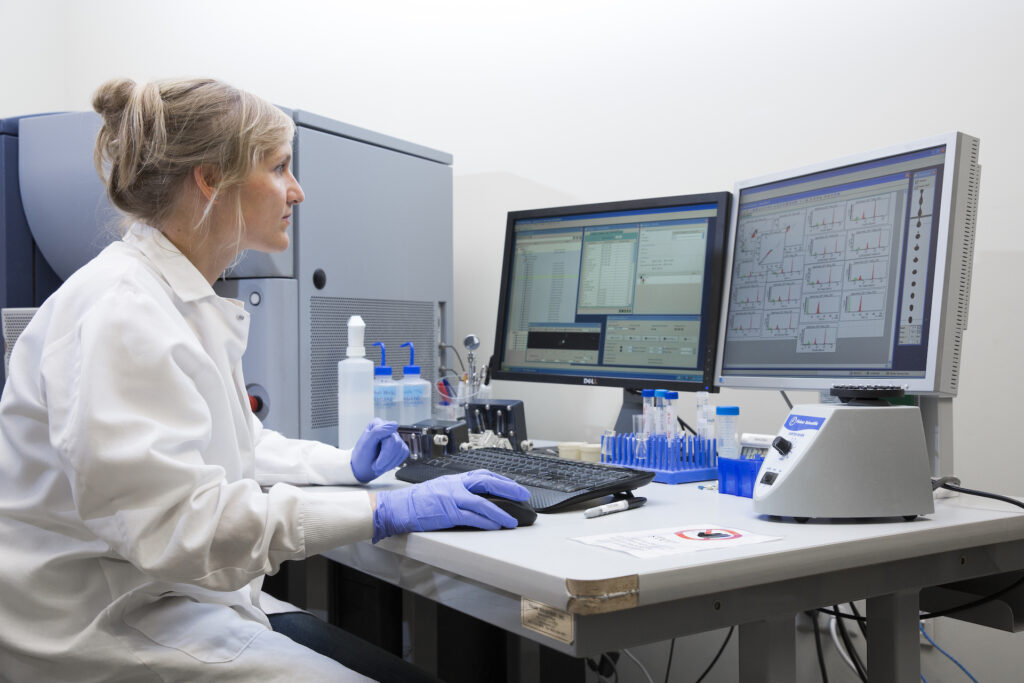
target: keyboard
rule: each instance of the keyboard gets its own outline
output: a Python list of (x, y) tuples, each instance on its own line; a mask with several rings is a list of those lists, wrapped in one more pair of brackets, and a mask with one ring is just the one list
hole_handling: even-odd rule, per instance
[(590, 462), (561, 459), (556, 457), (524, 453), (502, 448), (479, 448), (452, 454), (447, 454), (407, 463), (396, 472), (396, 479), (411, 483), (420, 483), (440, 476), (480, 469), (485, 469), (512, 479), (529, 490), (531, 494), (530, 503), (537, 512), (553, 512), (577, 503), (611, 494), (630, 491), (648, 483), (656, 476), (654, 472)]

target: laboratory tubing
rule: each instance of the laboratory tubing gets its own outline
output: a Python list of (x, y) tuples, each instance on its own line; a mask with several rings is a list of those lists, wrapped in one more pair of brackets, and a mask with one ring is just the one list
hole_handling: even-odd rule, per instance
[(374, 417), (373, 362), (366, 358), (364, 343), (365, 323), (359, 315), (349, 317), (348, 326), (348, 345), (346, 351), (346, 358), (338, 363), (338, 423), (339, 427), (338, 446), (343, 449), (351, 449)]
[(415, 364), (415, 353), (414, 344), (410, 341), (400, 345), (410, 349), (410, 361), (403, 369), (404, 375), (401, 381), (402, 400), (400, 414), (400, 423), (406, 425), (412, 425), (431, 418), (431, 404), (432, 394), (429, 382), (421, 378), (420, 367)]
[(386, 352), (385, 345), (381, 342), (375, 342), (373, 346), (379, 346), (381, 353), (381, 365), (374, 368), (374, 413), (376, 417), (386, 421), (399, 422), (402, 398), (402, 386), (393, 379), (393, 369), (386, 364)]
[(739, 413), (739, 406), (717, 406), (716, 411), (716, 432), (717, 450), (719, 458), (728, 458), (735, 459), (739, 457), (739, 444), (737, 436), (737, 424)]

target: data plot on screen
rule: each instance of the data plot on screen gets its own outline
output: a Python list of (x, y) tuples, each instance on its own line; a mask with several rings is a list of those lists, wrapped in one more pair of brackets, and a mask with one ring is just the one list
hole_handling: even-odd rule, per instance
[(818, 322), (825, 320), (830, 321), (838, 321), (841, 307), (841, 296), (835, 295), (813, 295), (805, 298), (802, 309), (803, 316), (803, 320), (807, 321)]
[(844, 219), (844, 213), (845, 203), (835, 203), (813, 208), (808, 213), (808, 221), (810, 229), (818, 232), (835, 229), (842, 226)]
[(765, 304), (767, 308), (789, 308), (794, 306), (798, 306), (801, 299), (801, 283), (798, 281), (795, 282), (783, 283), (771, 285), (767, 288), (767, 299)]
[(765, 317), (765, 335), (771, 337), (786, 337), (795, 338), (800, 328), (800, 310), (792, 309), (790, 310), (768, 313)]
[(806, 271), (806, 281), (809, 291), (825, 291), (842, 288), (842, 266), (838, 263), (826, 263), (824, 264), (808, 267)]
[(804, 328), (800, 336), (797, 353), (830, 353), (835, 351), (836, 345), (838, 328), (833, 326), (814, 326)]
[(728, 323), (730, 331), (736, 335), (750, 337), (756, 337), (760, 335), (761, 321), (761, 317), (760, 313), (737, 313), (730, 316)]
[(881, 195), (855, 201), (849, 203), (849, 220), (856, 222), (870, 222), (878, 220), (889, 221), (889, 208), (892, 198), (888, 195)]
[(820, 260), (837, 259), (842, 258), (844, 253), (845, 241), (843, 235), (837, 234), (830, 234), (811, 238), (808, 242), (808, 253), (811, 258), (815, 260)]

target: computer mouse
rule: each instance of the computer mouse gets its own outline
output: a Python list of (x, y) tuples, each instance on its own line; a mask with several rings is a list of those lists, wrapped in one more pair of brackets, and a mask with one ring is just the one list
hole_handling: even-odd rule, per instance
[(532, 525), (537, 517), (537, 513), (528, 501), (516, 501), (496, 495), (490, 494), (483, 494), (482, 497), (496, 505), (517, 520), (519, 528)]

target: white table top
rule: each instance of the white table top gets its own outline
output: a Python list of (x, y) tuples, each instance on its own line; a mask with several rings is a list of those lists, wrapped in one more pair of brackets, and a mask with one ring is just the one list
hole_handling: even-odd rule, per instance
[[(586, 613), (587, 607), (579, 607), (579, 596), (609, 596), (624, 590), (633, 592), (633, 605), (609, 605), (609, 609), (652, 604), (707, 594), (710, 590), (724, 591), (942, 552), (1024, 539), (1024, 511), (1007, 504), (970, 496), (936, 500), (935, 513), (912, 521), (811, 521), (804, 524), (758, 516), (752, 511), (752, 500), (699, 489), (697, 484), (667, 485), (654, 482), (635, 492), (649, 500), (640, 508), (586, 520), (581, 512), (595, 501), (555, 514), (541, 514), (532, 527), (495, 531), (445, 531), (411, 534), (386, 539), (373, 548), (347, 548), (325, 554), (368, 556), (382, 549), (488, 586), (572, 612)], [(780, 537), (775, 541), (644, 559), (625, 553), (572, 541), (579, 536), (657, 529), (695, 524), (739, 529), (756, 534)], [(389, 474), (373, 485), (379, 487), (403, 486)]]

